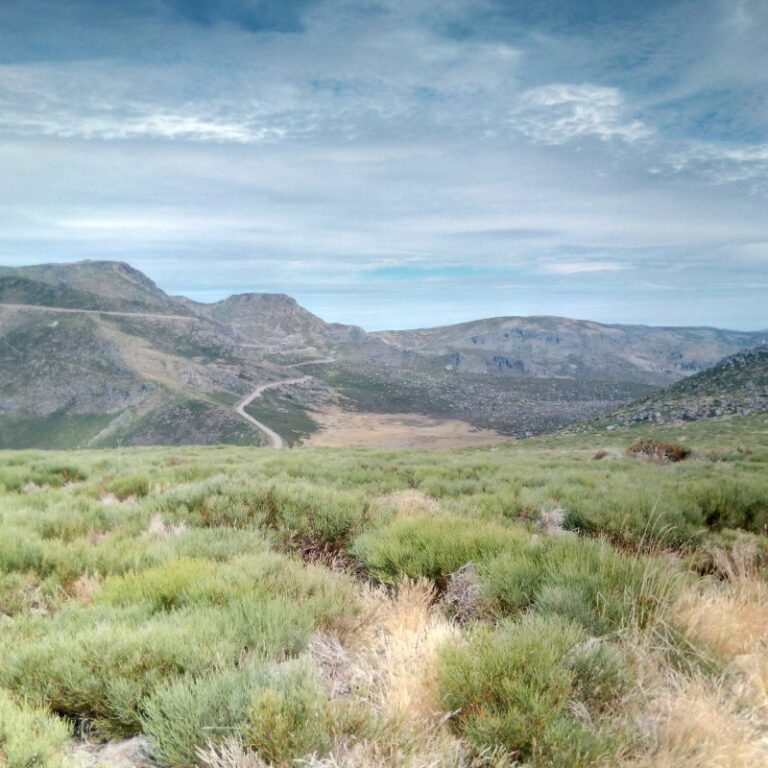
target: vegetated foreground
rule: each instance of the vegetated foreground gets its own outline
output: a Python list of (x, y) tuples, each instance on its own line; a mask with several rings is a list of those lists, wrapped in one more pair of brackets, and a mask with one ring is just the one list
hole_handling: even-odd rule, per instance
[(765, 766), (768, 719), (768, 542), (768, 415), (758, 415), (667, 427), (644, 425), (607, 434), (544, 438), (451, 452), (302, 449), (280, 453), (238, 447), (158, 448), (81, 452), (0, 452), (0, 766), (106, 765), (122, 752), (129, 764), (239, 768), (273, 765), (333, 766)]

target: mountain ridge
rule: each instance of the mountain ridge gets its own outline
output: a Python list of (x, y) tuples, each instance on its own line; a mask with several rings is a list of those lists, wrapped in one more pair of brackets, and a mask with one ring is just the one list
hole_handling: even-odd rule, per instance
[(240, 293), (210, 304), (167, 294), (141, 272), (122, 262), (90, 261), (16, 268), (0, 267), (0, 447), (89, 445), (202, 442), (263, 442), (263, 435), (236, 413), (233, 406), (262, 384), (297, 379), (296, 372), (308, 374), (296, 386), (271, 388), (268, 397), (254, 405), (263, 424), (281, 423), (291, 443), (317, 428), (311, 413), (333, 402), (362, 413), (423, 413), (436, 418), (457, 418), (512, 435), (535, 434), (605, 412), (716, 363), (722, 357), (754, 345), (765, 335), (718, 329), (612, 325), (552, 316), (489, 318), (426, 330), (369, 332), (357, 326), (325, 322), (286, 294)]

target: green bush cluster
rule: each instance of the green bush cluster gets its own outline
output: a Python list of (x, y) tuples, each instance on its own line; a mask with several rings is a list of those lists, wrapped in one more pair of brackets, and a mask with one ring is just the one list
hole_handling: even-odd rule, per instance
[(660, 607), (666, 603), (676, 583), (660, 565), (648, 558), (624, 555), (606, 542), (575, 537), (559, 538), (541, 539), (510, 549), (479, 564), (478, 572), (492, 610), (499, 616), (514, 615), (531, 608), (542, 614), (568, 617), (595, 635), (603, 635), (627, 626), (645, 627), (653, 621)]
[(288, 549), (305, 545), (340, 547), (367, 521), (367, 506), (360, 494), (301, 483), (282, 484), (246, 482), (234, 485), (227, 475), (218, 475), (201, 482), (167, 492), (158, 501), (158, 507), (173, 517), (198, 526), (257, 527), (270, 534), (281, 547)]
[(454, 722), (457, 731), (480, 752), (491, 747), (503, 747), (510, 759), (527, 765), (573, 768), (614, 764), (620, 741), (620, 730), (610, 723), (610, 715), (616, 712), (631, 683), (624, 661), (607, 646), (588, 641), (586, 633), (574, 623), (557, 616), (527, 616), (518, 621), (504, 621), (498, 627), (478, 626), (472, 631), (466, 644), (457, 644), (444, 648), (441, 654), (439, 673), (443, 709), (457, 713)]
[(180, 676), (204, 674), (208, 670), (233, 668), (245, 655), (265, 660), (295, 655), (305, 647), (314, 628), (328, 627), (354, 609), (349, 583), (315, 568), (309, 569), (276, 553), (263, 552), (260, 556), (244, 556), (220, 562), (188, 558), (171, 559), (158, 566), (109, 578), (94, 596), (94, 605), (65, 604), (53, 617), (22, 615), (5, 631), (0, 645), (4, 657), (0, 685), (48, 706), (59, 715), (92, 720), (101, 734), (125, 736), (141, 732), (143, 707), (156, 688)]
[(393, 583), (405, 577), (415, 579), (426, 577), (442, 585), (447, 576), (468, 562), (487, 559), (502, 552), (506, 547), (517, 545), (528, 537), (525, 532), (502, 525), (448, 515), (407, 518), (396, 518), (382, 529), (366, 532), (356, 539), (351, 548), (351, 553), (362, 562), (371, 576), (380, 582)]

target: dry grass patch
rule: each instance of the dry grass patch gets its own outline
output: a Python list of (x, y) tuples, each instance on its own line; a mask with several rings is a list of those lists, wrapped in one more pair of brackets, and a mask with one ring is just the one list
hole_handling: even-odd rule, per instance
[(312, 645), (312, 653), (325, 680), (336, 694), (348, 692), (369, 703), (378, 712), (395, 719), (421, 722), (425, 719), (442, 716), (438, 701), (437, 648), (448, 640), (456, 640), (460, 635), (459, 630), (445, 618), (435, 606), (436, 590), (427, 579), (415, 581), (403, 580), (391, 593), (382, 587), (366, 587), (362, 595), (364, 619), (342, 644), (338, 639), (327, 635), (316, 635)]
[(197, 755), (201, 768), (270, 768), (269, 764), (262, 759), (256, 751), (245, 748), (239, 738), (229, 738), (219, 745), (210, 744), (205, 748), (197, 748)]
[(182, 521), (176, 524), (166, 524), (160, 514), (155, 514), (151, 519), (146, 530), (146, 534), (150, 536), (155, 536), (161, 538), (167, 538), (180, 535), (187, 530), (186, 522)]
[(688, 590), (680, 599), (675, 610), (678, 619), (691, 639), (695, 642), (704, 646), (719, 656), (732, 660), (738, 656), (765, 651), (765, 645), (768, 641), (768, 586), (762, 579), (743, 576), (729, 582), (714, 584), (703, 590)]
[(405, 517), (412, 517), (424, 514), (437, 514), (440, 510), (439, 504), (437, 500), (415, 489), (394, 491), (377, 499), (378, 505), (382, 508), (395, 508), (400, 516)]
[(436, 592), (429, 580), (414, 581), (404, 580), (393, 589), (366, 587), (363, 594), (363, 621), (343, 642), (329, 635), (316, 635), (310, 649), (321, 677), (333, 698), (346, 699), (367, 712), (373, 732), (364, 738), (353, 738), (342, 741), (325, 758), (310, 758), (302, 764), (311, 768), (351, 768), (355, 766), (400, 766), (412, 768), (435, 766), (465, 765), (463, 744), (451, 734), (446, 724), (447, 717), (439, 705), (437, 648), (449, 640), (456, 642), (461, 638), (458, 628), (447, 620), (435, 606)]
[(95, 593), (101, 585), (101, 580), (98, 574), (90, 575), (85, 573), (72, 583), (71, 592), (72, 597), (80, 602), (84, 605), (89, 605), (93, 603), (93, 597)]
[(649, 745), (644, 752), (624, 764), (625, 768), (762, 768), (768, 763), (768, 750), (764, 736), (765, 726), (753, 711), (744, 709), (737, 691), (724, 681), (714, 685), (711, 680), (670, 675), (666, 682), (666, 688), (649, 701), (648, 711), (658, 713), (645, 723), (645, 741)]

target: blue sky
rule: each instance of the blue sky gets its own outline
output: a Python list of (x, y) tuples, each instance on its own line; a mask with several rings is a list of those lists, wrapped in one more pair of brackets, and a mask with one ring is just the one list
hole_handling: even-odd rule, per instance
[(575, 0), (569, 1), (435, 0), (28, 0), (0, 4), (0, 264), (15, 265), (94, 258), (126, 260), (170, 292), (208, 301), (244, 291), (286, 292), (323, 318), (375, 329), (436, 325), (498, 315), (556, 314), (600, 321), (768, 329), (768, 2), (764, 0)]

